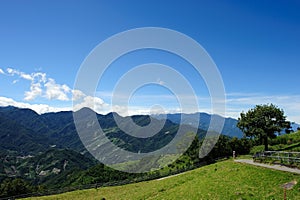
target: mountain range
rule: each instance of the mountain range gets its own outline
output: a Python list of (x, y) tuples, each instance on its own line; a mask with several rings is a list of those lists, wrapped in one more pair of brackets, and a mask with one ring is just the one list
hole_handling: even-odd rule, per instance
[[(166, 115), (166, 119), (178, 124), (184, 124), (193, 126), (206, 131), (208, 130), (209, 126), (211, 126), (211, 129), (214, 130), (214, 124), (209, 125), (212, 118), (212, 115), (206, 113), (202, 113), (198, 112), (199, 113), (185, 114), (178, 113), (172, 114), (168, 114)], [(230, 118), (224, 118), (220, 116), (216, 115), (213, 116), (215, 117), (224, 120), (224, 125), (221, 134), (226, 135), (232, 137), (237, 137), (239, 138), (243, 137), (243, 132), (236, 126), (238, 121), (236, 119)], [(165, 118), (165, 115), (159, 115), (161, 114), (157, 115), (152, 115), (152, 117), (154, 117), (158, 119), (162, 119)]]
[[(30, 154), (35, 154), (39, 152), (43, 152), (51, 147), (62, 148), (68, 148), (84, 154), (86, 151), (77, 133), (73, 118), (73, 112), (68, 111), (53, 113), (38, 114), (32, 110), (10, 106), (6, 107), (0, 107), (0, 150), (8, 150), (17, 152), (22, 155)], [(132, 143), (126, 147), (123, 147), (133, 151), (137, 151), (141, 150), (147, 152), (147, 148), (153, 147), (158, 148), (164, 144), (153, 144), (152, 140), (161, 141), (160, 137), (170, 130), (177, 128), (181, 118), (181, 114), (168, 114), (167, 119), (163, 128), (160, 132), (149, 139), (141, 138), (140, 141), (133, 137), (128, 135), (120, 129), (114, 120), (114, 115), (117, 116), (126, 123), (126, 117), (122, 117), (113, 112), (106, 115), (97, 114), (93, 111), (87, 108), (84, 108), (76, 112), (95, 114), (103, 130), (105, 130), (110, 139), (114, 138), (115, 143)], [(187, 120), (181, 123), (198, 128), (202, 134), (202, 136), (207, 129), (210, 121), (211, 115), (204, 113), (197, 113), (193, 114), (183, 114)], [(230, 118), (226, 118), (222, 134), (234, 137), (242, 137), (241, 131), (236, 126), (237, 120)], [(130, 116), (136, 124), (143, 126), (145, 126), (149, 123), (157, 120), (156, 124), (162, 119), (160, 115), (153, 116), (141, 115)], [(173, 130), (168, 135), (169, 140), (164, 137), (165, 142), (171, 140), (174, 136), (175, 131)], [(195, 122), (196, 115), (200, 115), (200, 120), (199, 127)], [(149, 147), (144, 148), (147, 143), (149, 143)]]
[[(76, 112), (67, 111), (54, 113), (37, 114), (33, 110), (9, 106), (0, 108), (0, 182), (9, 177), (20, 177), (30, 181), (36, 184), (42, 184), (57, 185), (66, 181), (73, 182), (65, 177), (79, 177), (81, 171), (86, 170), (93, 166), (99, 165), (99, 161), (94, 158), (85, 147), (77, 131), (81, 129), (93, 132), (95, 134), (87, 141), (88, 145), (95, 145), (99, 135), (96, 130), (97, 127), (88, 124), (94, 124), (89, 121), (91, 116), (95, 116), (94, 120), (98, 121), (105, 135), (109, 139), (101, 145), (107, 146), (108, 141), (113, 142), (116, 146), (129, 151), (137, 153), (145, 153), (154, 151), (163, 147), (170, 143), (175, 137), (180, 126), (185, 133), (191, 130), (195, 130), (199, 140), (205, 136), (212, 116), (205, 113), (183, 114), (168, 114), (165, 121), (163, 115), (138, 115), (127, 117), (122, 117), (115, 113), (109, 113), (105, 115), (98, 114), (88, 108), (84, 108)], [(243, 134), (236, 126), (238, 120), (230, 118), (224, 118), (224, 126), (221, 133), (228, 136), (241, 138)], [(141, 135), (150, 135), (153, 130), (150, 127), (148, 132), (141, 128), (135, 128), (131, 123), (127, 123), (129, 118), (136, 124), (144, 128), (151, 123), (158, 126), (164, 122), (159, 132), (151, 137), (135, 137)], [(75, 114), (80, 117), (81, 127), (76, 127), (74, 121)], [(110, 155), (114, 152), (110, 149), (105, 149), (100, 152)], [(122, 128), (126, 128), (132, 130), (132, 135), (128, 135)], [(109, 169), (99, 166), (103, 170), (113, 172)], [(293, 124), (294, 128), (298, 128), (298, 124)], [(119, 124), (117, 124), (114, 117), (118, 119)], [(92, 149), (98, 149), (97, 145)], [(199, 117), (200, 123), (196, 122)], [(213, 123), (211, 128), (214, 129)]]
[[(84, 170), (99, 163), (87, 150), (83, 144), (77, 132), (73, 118), (73, 112), (69, 111), (65, 112), (38, 114), (32, 110), (9, 106), (7, 107), (0, 107), (0, 182), (9, 177), (19, 177), (27, 179), (36, 184), (45, 184), (49, 180), (52, 182), (67, 177), (67, 175), (76, 171)], [(161, 148), (168, 144), (176, 135), (179, 125), (167, 120), (160, 131), (152, 137), (146, 138), (139, 138), (127, 134), (118, 127), (114, 119), (114, 114), (124, 126), (130, 129), (131, 125), (126, 123), (130, 117), (134, 122), (140, 126), (147, 126), (151, 121), (155, 124), (159, 124), (160, 120), (149, 117), (151, 116), (140, 115), (129, 117), (122, 117), (113, 112), (106, 115), (99, 115), (87, 107), (75, 112), (80, 115), (85, 129), (89, 121), (85, 121), (91, 116), (95, 116), (108, 139), (120, 148), (137, 153), (151, 152)], [(197, 133), (200, 139), (205, 135), (205, 131), (198, 129)], [(91, 144), (95, 143), (97, 135), (88, 142)], [(143, 130), (135, 130), (136, 135), (141, 134)], [(104, 153), (111, 154), (110, 149), (106, 149)], [(107, 141), (102, 145), (106, 146)], [(186, 126), (187, 130), (190, 126)]]
[[(53, 113), (38, 114), (32, 110), (9, 106), (7, 107), (0, 107), (0, 151), (7, 151), (14, 152), (20, 155), (36, 154), (40, 152), (44, 152), (52, 147), (59, 148), (70, 149), (83, 154), (89, 154), (82, 143), (75, 127), (72, 111), (68, 111)], [(165, 123), (160, 132), (149, 138), (139, 138), (127, 134), (120, 128), (125, 127), (133, 131), (133, 135), (146, 134), (140, 130), (132, 127), (132, 124), (128, 123), (128, 118), (130, 118), (137, 124), (143, 127), (151, 123), (160, 124), (165, 115), (137, 115), (129, 117), (122, 117), (115, 113), (109, 113), (105, 115), (98, 114), (88, 108), (83, 108), (75, 113), (81, 113), (83, 119), (90, 115), (95, 115), (101, 127), (109, 139), (122, 148), (135, 152), (148, 152), (160, 148), (170, 142), (175, 135), (178, 128), (179, 124), (183, 124), (188, 128), (190, 126), (196, 128), (199, 138), (203, 137), (208, 129), (212, 115), (205, 113), (181, 114), (167, 114)], [(228, 136), (242, 138), (243, 134), (236, 126), (238, 120), (231, 118), (224, 118), (217, 116), (218, 117), (224, 119), (224, 125), (221, 133)], [(122, 127), (121, 127), (115, 121), (114, 117), (118, 118), (119, 124), (121, 121)], [(292, 124), (294, 131), (300, 125)], [(214, 124), (211, 124), (212, 131), (214, 128)]]

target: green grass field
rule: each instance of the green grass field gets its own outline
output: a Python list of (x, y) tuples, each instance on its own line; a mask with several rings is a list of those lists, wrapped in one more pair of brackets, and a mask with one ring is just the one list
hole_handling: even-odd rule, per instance
[(167, 199), (220, 199), (283, 199), (283, 193), (282, 184), (295, 180), (298, 182), (293, 189), (287, 191), (287, 199), (300, 199), (300, 176), (285, 172), (267, 169), (250, 165), (235, 163), (232, 160), (220, 162), (175, 176), (159, 180), (155, 180), (120, 186), (108, 187), (100, 188), (96, 189), (80, 190), (57, 195), (34, 198), (30, 199), (100, 199), (105, 198), (106, 200), (117, 199)]

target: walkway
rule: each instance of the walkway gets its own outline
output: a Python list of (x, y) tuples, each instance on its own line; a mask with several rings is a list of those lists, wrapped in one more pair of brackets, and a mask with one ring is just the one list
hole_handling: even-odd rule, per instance
[(258, 166), (272, 169), (284, 171), (289, 172), (296, 174), (300, 174), (300, 169), (290, 168), (285, 166), (277, 165), (264, 164), (262, 163), (253, 162), (253, 160), (249, 159), (235, 159), (237, 160), (233, 160), (236, 162), (249, 164)]

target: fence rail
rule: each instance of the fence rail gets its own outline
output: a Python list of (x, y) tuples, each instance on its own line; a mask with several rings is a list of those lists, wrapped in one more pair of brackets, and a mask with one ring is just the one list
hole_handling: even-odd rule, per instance
[(278, 161), (290, 163), (300, 163), (300, 152), (293, 152), (275, 151), (263, 151), (265, 152), (256, 153), (253, 157), (254, 160), (261, 159), (265, 160), (268, 159), (278, 160)]

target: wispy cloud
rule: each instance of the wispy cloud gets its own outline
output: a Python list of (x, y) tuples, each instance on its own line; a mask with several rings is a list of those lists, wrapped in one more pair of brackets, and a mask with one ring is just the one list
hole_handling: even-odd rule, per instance
[(237, 93), (233, 94), (227, 95), (227, 110), (226, 112), (228, 116), (231, 116), (237, 118), (242, 111), (246, 112), (248, 109), (252, 108), (256, 105), (272, 103), (283, 109), (289, 120), (293, 121), (300, 122), (300, 95), (270, 95), (254, 93), (253, 94), (243, 93)]
[(0, 106), (13, 106), (21, 108), (28, 108), (33, 110), (39, 114), (50, 112), (68, 111), (73, 109), (70, 107), (53, 107), (46, 104), (33, 104), (21, 102), (16, 101), (11, 98), (4, 97), (0, 97)]
[(165, 85), (165, 82), (159, 78), (158, 80), (157, 78), (157, 84), (161, 85)]
[[(120, 112), (124, 115), (139, 114), (147, 114), (151, 113), (151, 107), (148, 107), (142, 104), (145, 103), (156, 103), (157, 100), (163, 108), (164, 106), (164, 111), (168, 113), (172, 113), (178, 111), (187, 113), (200, 112), (206, 112), (212, 114), (219, 114), (223, 116), (237, 118), (239, 117), (241, 112), (246, 112), (252, 108), (256, 105), (272, 103), (283, 109), (289, 121), (294, 121), (300, 124), (300, 95), (271, 95), (259, 93), (231, 93), (226, 95), (226, 110), (225, 114), (217, 109), (213, 110), (212, 105), (211, 98), (208, 96), (197, 96), (198, 104), (198, 108), (197, 108), (191, 104), (190, 106), (186, 106), (186, 109), (181, 109), (179, 104), (172, 104), (176, 98), (172, 94), (168, 95), (163, 94), (161, 95), (148, 95), (140, 94), (135, 97), (135, 101), (133, 105), (129, 105), (129, 109), (128, 113), (126, 108), (128, 103), (125, 99), (126, 95), (119, 94), (115, 94), (114, 97), (118, 99), (118, 105), (113, 105), (115, 110)], [(189, 95), (181, 95), (180, 98), (187, 102), (191, 99), (196, 98)], [(104, 94), (111, 97), (114, 95), (108, 92), (103, 92), (98, 95)]]
[(197, 99), (200, 101), (207, 102), (211, 101), (211, 98), (206, 96), (200, 96), (189, 94), (133, 94), (131, 93), (129, 94), (125, 92), (124, 93), (120, 92), (103, 91), (100, 91), (96, 92), (96, 95), (103, 98), (113, 99), (117, 100), (121, 102), (127, 102), (129, 98), (134, 98), (140, 101), (145, 101), (153, 99), (160, 100), (168, 100), (166, 101), (175, 100), (190, 101), (196, 99)]
[[(24, 100), (28, 102), (28, 103), (18, 102), (12, 99), (4, 97), (0, 97), (3, 102), (0, 102), (0, 106), (5, 106), (10, 105), (25, 108), (29, 108), (34, 110), (39, 113), (58, 111), (62, 108), (51, 107), (45, 104), (33, 104), (29, 103), (37, 98), (43, 98), (47, 100), (56, 100), (69, 102), (70, 107), (65, 107), (61, 110), (70, 110), (74, 109), (74, 111), (78, 110), (84, 107), (88, 107), (94, 110), (99, 113), (106, 113), (111, 111), (110, 106), (104, 102), (101, 98), (89, 96), (85, 94), (79, 90), (72, 90), (68, 85), (64, 84), (59, 84), (52, 78), (47, 77), (47, 74), (42, 72), (26, 73), (16, 69), (10, 68), (6, 68), (7, 75), (12, 76), (17, 76), (18, 79), (22, 79), (30, 82), (30, 89), (24, 92)], [(19, 81), (14, 79), (13, 84), (15, 84)], [(73, 108), (71, 105), (73, 99)]]
[(73, 101), (73, 110), (75, 111), (80, 109), (84, 107), (87, 107), (92, 109), (96, 112), (98, 113), (105, 114), (109, 112), (111, 112), (111, 108), (109, 104), (105, 103), (101, 98), (97, 97), (88, 96), (84, 96), (81, 100)]
[[(30, 81), (30, 89), (24, 93), (24, 100), (28, 101), (32, 101), (39, 97), (45, 98), (49, 100), (54, 100), (67, 101), (71, 99), (67, 96), (70, 94), (71, 90), (67, 85), (63, 84), (57, 84), (55, 80), (52, 78), (48, 78), (46, 74), (46, 73), (39, 72), (35, 72), (30, 74), (11, 68), (7, 68), (6, 70), (9, 76), (17, 76), (18, 78)], [(18, 80), (14, 80), (13, 82), (14, 84), (18, 82)]]
[[(228, 117), (238, 118), (241, 112), (245, 112), (256, 105), (261, 104), (273, 103), (283, 109), (288, 119), (300, 123), (300, 95), (270, 95), (259, 93), (243, 93), (239, 92), (226, 94), (226, 112), (225, 114), (217, 109), (213, 110), (211, 97), (207, 95), (200, 96), (196, 96), (184, 93), (175, 95), (171, 94), (135, 94), (131, 97), (129, 96), (133, 94), (114, 93), (110, 91), (103, 91), (97, 92), (95, 97), (87, 95), (79, 90), (72, 90), (67, 84), (59, 84), (52, 78), (47, 77), (47, 74), (41, 72), (27, 73), (7, 67), (6, 72), (0, 69), (0, 74), (5, 74), (10, 76), (19, 78), (12, 83), (17, 84), (18, 80), (22, 79), (30, 82), (30, 88), (24, 92), (24, 100), (28, 102), (32, 101), (39, 97), (48, 100), (57, 100), (71, 103), (73, 100), (73, 109), (77, 110), (83, 107), (89, 107), (99, 113), (104, 114), (113, 111), (117, 112), (122, 115), (145, 114), (157, 113), (161, 112), (168, 113), (183, 112), (187, 113), (200, 112), (206, 112), (212, 114), (217, 114), (224, 115)], [(12, 105), (22, 107), (31, 108), (40, 113), (60, 110), (60, 108), (56, 108), (43, 104), (34, 104), (18, 102), (2, 96), (0, 105)], [(153, 105), (160, 105), (164, 110), (154, 110)], [(194, 105), (193, 101), (196, 97), (198, 106)], [(115, 98), (112, 105), (108, 102)], [(184, 109), (180, 103), (180, 99), (184, 104)], [(72, 110), (71, 104), (68, 110)], [(220, 103), (217, 99), (216, 103)], [(158, 78), (158, 83), (161, 83)]]
[(41, 84), (39, 83), (31, 83), (30, 90), (31, 91), (26, 91), (24, 95), (24, 97), (25, 95), (24, 100), (29, 101), (33, 100), (39, 96), (41, 96), (43, 91), (42, 92)]
[(78, 101), (84, 98), (85, 97), (87, 96), (81, 91), (79, 90), (72, 90), (72, 94), (73, 96), (72, 97), (73, 101)]
[(63, 101), (67, 101), (69, 100), (68, 93), (70, 93), (71, 89), (66, 85), (65, 84), (61, 85), (56, 83), (54, 79), (50, 78), (49, 78), (47, 82), (46, 82), (44, 86), (46, 87), (46, 91), (45, 92), (46, 98), (50, 100), (54, 99)]

